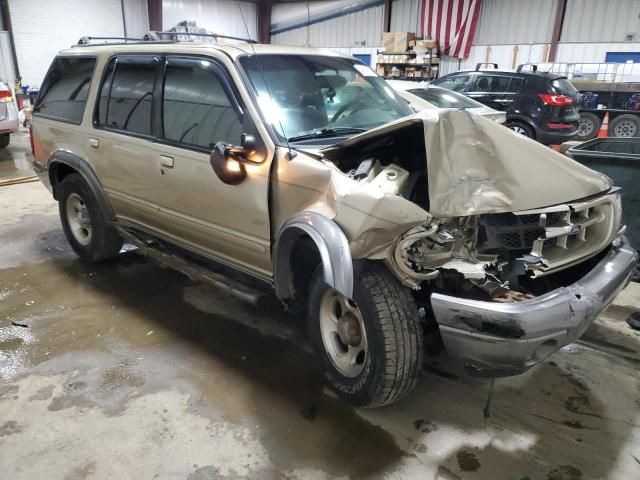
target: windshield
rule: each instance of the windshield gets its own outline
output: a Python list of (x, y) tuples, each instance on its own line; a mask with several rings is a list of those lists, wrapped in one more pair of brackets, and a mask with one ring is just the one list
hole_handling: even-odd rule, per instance
[(483, 105), (463, 95), (443, 88), (433, 87), (426, 88), (418, 88), (407, 90), (411, 93), (431, 103), (440, 108), (472, 108), (483, 107)]
[(280, 138), (293, 141), (308, 134), (321, 134), (325, 137), (351, 135), (368, 130), (413, 113), (409, 106), (379, 77), (369, 68), (355, 60), (313, 55), (259, 55), (240, 58), (240, 62), (256, 92), (259, 107), (265, 119)]

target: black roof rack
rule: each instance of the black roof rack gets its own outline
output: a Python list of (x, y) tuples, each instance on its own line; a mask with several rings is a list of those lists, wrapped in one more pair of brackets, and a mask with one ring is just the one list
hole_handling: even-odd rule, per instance
[(497, 69), (499, 68), (497, 63), (494, 63), (485, 62), (481, 63), (477, 63), (475, 69), (475, 71), (480, 71), (480, 69), (482, 65), (492, 65), (494, 69), (498, 70)]
[[(164, 40), (163, 36), (175, 37), (180, 36), (184, 36), (205, 37), (217, 39), (219, 38), (235, 40), (250, 43), (258, 43), (257, 41), (252, 39), (221, 34), (213, 33), (199, 33), (184, 31), (186, 32), (176, 31), (152, 31), (144, 35), (143, 40), (148, 41), (153, 41)], [(178, 40), (170, 39), (176, 41)]]
[(520, 73), (524, 67), (529, 66), (530, 66), (532, 71), (536, 73), (538, 69), (537, 64), (531, 63), (524, 63), (519, 65), (518, 66), (516, 72)]

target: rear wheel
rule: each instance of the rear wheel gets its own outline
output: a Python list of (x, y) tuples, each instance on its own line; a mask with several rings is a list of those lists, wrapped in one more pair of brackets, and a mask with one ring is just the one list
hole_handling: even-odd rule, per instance
[(533, 128), (529, 125), (523, 122), (515, 121), (509, 121), (505, 124), (508, 128), (519, 134), (529, 138), (535, 139), (535, 134)]
[(59, 210), (62, 226), (68, 241), (75, 252), (82, 260), (97, 262), (116, 257), (123, 244), (122, 239), (104, 217), (95, 197), (81, 176), (77, 174), (70, 174), (63, 179), (58, 188)]
[(349, 299), (323, 282), (322, 269), (318, 268), (313, 276), (309, 300), (308, 325), (314, 349), (324, 371), (325, 377), (333, 390), (342, 398), (355, 406), (377, 407), (392, 403), (409, 393), (416, 383), (418, 371), (422, 363), (422, 333), (415, 303), (408, 289), (402, 286), (381, 263), (367, 263), (360, 272), (354, 288), (353, 299)]
[(576, 139), (585, 141), (596, 137), (597, 133), (600, 128), (601, 122), (600, 118), (596, 115), (588, 112), (580, 113), (580, 115), (578, 130), (576, 135)]
[(3, 134), (5, 135), (0, 135), (0, 148), (4, 148), (8, 146), (10, 142), (10, 134)]
[(640, 121), (637, 116), (629, 114), (625, 114), (615, 117), (611, 122), (609, 128), (610, 136), (617, 137), (635, 137), (640, 136)]

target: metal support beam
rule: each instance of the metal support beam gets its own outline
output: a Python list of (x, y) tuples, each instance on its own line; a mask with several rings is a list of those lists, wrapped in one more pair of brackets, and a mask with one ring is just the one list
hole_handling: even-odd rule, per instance
[(261, 0), (258, 5), (258, 39), (259, 43), (270, 43), (271, 37), (271, 28), (272, 0)]
[(557, 6), (551, 42), (551, 46), (549, 51), (549, 55), (548, 62), (554, 62), (556, 58), (558, 44), (559, 42), (563, 26), (564, 18), (566, 10), (567, 0), (557, 0)]
[(390, 0), (384, 0), (383, 13), (383, 32), (390, 32), (391, 12), (392, 5), (392, 1)]
[(148, 0), (148, 9), (149, 23), (149, 27), (151, 31), (164, 31), (163, 27), (162, 8), (162, 0)]

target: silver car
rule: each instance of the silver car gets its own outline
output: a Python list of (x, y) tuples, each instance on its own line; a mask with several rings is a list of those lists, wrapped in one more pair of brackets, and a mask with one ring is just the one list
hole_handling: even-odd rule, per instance
[(17, 109), (14, 102), (12, 93), (5, 83), (0, 82), (0, 148), (3, 148), (9, 145), (10, 139), (10, 135), (18, 130), (19, 122)]
[(418, 83), (413, 81), (389, 80), (388, 82), (391, 86), (402, 98), (406, 100), (415, 111), (428, 109), (449, 108), (463, 109), (475, 114), (481, 115), (491, 120), (501, 123), (506, 122), (506, 113), (491, 108), (463, 95), (453, 91), (439, 87), (429, 85), (424, 82)]

